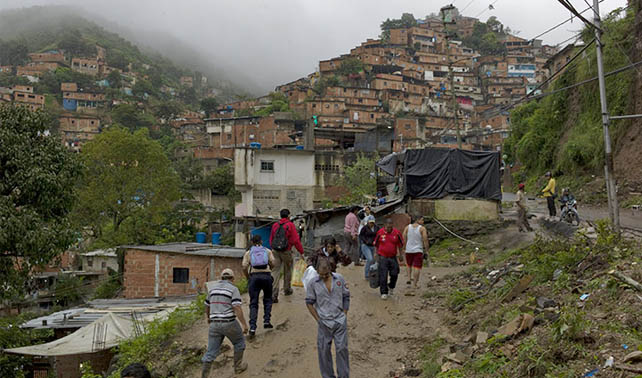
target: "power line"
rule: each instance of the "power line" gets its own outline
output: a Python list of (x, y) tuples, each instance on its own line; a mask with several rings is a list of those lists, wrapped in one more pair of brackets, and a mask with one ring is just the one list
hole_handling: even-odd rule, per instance
[[(583, 21), (586, 25), (589, 25), (596, 29), (600, 29), (595, 25), (591, 22), (586, 19), (581, 13), (577, 11), (571, 3), (567, 0), (558, 0), (558, 2), (564, 6), (566, 8), (573, 14)], [(589, 7), (590, 10), (593, 7)]]
[(498, 2), (500, 0), (495, 0), (494, 2), (490, 4), (487, 8), (485, 8), (478, 14), (473, 18), (477, 18), (487, 11), (491, 9), (493, 9), (494, 4)]
[[(529, 40), (532, 41), (539, 38), (544, 35), (545, 35), (570, 21), (572, 21), (574, 17), (572, 15), (571, 17), (550, 28), (544, 32), (541, 33)], [(578, 13), (582, 14), (591, 9), (593, 8), (591, 7), (585, 9)], [(606, 0), (600, 0), (600, 4), (601, 3)]]
[(476, 0), (471, 0), (466, 6), (459, 11), (461, 15), (462, 13), (463, 15), (463, 12)]

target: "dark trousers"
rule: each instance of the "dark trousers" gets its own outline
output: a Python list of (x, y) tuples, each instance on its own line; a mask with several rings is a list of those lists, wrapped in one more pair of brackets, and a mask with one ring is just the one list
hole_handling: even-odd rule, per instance
[(379, 255), (378, 267), (380, 288), (380, 294), (388, 294), (388, 288), (393, 289), (395, 288), (398, 277), (400, 271), (399, 264), (396, 257), (384, 257)]
[(358, 249), (358, 241), (353, 238), (351, 233), (344, 232), (345, 245), (343, 251), (347, 255), (348, 255), (355, 264), (359, 263), (360, 252)]
[(551, 196), (547, 197), (546, 196), (548, 209), (549, 211), (549, 216), (556, 216), (556, 210), (555, 201), (553, 197)]
[(248, 290), (250, 298), (250, 318), (249, 323), (251, 329), (256, 329), (257, 324), (259, 296), (261, 291), (263, 291), (264, 323), (269, 323), (271, 318), (271, 310), (273, 302), (272, 291), (273, 278), (270, 273), (266, 272), (262, 273), (251, 273), (250, 276), (248, 286)]

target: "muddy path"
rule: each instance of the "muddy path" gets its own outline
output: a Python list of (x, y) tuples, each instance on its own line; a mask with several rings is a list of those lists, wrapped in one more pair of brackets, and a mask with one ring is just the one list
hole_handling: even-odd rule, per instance
[[(371, 289), (363, 277), (363, 267), (339, 267), (339, 272), (344, 275), (351, 291), (351, 306), (348, 317), (351, 377), (390, 377), (415, 365), (423, 345), (437, 337), (452, 339), (443, 321), (448, 317), (448, 310), (435, 304), (430, 298), (424, 298), (421, 294), (430, 291), (430, 286), (443, 279), (445, 275), (462, 271), (466, 266), (426, 268), (422, 272), (421, 287), (416, 296), (406, 296), (406, 275), (403, 266), (395, 295), (385, 301), (380, 299), (377, 289)], [(303, 288), (294, 288), (294, 295), (287, 297), (281, 295), (279, 303), (273, 306), (272, 319), (275, 329), (264, 331), (260, 325), (255, 338), (247, 341), (246, 360), (249, 364), (248, 372), (238, 375), (233, 374), (231, 350), (227, 349), (218, 359), (210, 377), (279, 377), (284, 378), (319, 377), (316, 341), (316, 324), (305, 306)], [(197, 346), (207, 345), (206, 323), (203, 319), (181, 335), (180, 340), (184, 344)], [(200, 371), (196, 369), (185, 374), (191, 377), (200, 377)], [(245, 316), (249, 313), (246, 294), (244, 308)], [(259, 317), (263, 316), (261, 307)]]

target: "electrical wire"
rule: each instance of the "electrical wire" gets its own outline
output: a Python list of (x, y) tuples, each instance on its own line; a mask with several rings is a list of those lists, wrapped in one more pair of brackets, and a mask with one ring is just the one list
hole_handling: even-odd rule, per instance
[(462, 13), (463, 15), (463, 12), (476, 0), (471, 0), (466, 6), (459, 11), (461, 15)]
[(558, 0), (558, 2), (564, 6), (566, 8), (573, 14), (583, 21), (586, 24), (591, 26), (596, 29), (602, 30), (586, 19), (581, 13), (577, 11), (571, 3), (567, 0)]
[(477, 18), (490, 9), (494, 6), (494, 4), (498, 2), (500, 0), (495, 0), (494, 2), (490, 4), (487, 8), (485, 8), (478, 14), (473, 18)]
[[(573, 16), (541, 33), (529, 40), (532, 41), (541, 37), (556, 29), (570, 21), (572, 21), (574, 17)], [(593, 7), (589, 7), (578, 13), (582, 14), (591, 9)], [(601, 0), (598, 2), (602, 3), (606, 0)]]

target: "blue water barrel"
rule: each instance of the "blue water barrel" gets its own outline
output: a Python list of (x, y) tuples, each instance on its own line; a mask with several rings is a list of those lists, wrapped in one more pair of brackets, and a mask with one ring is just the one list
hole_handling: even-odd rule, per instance
[(212, 244), (215, 245), (220, 245), (221, 240), (221, 233), (215, 232), (213, 232), (212, 235)]
[(270, 244), (269, 239), (271, 232), (271, 225), (259, 228), (255, 228), (250, 231), (251, 236), (252, 235), (260, 235), (262, 239), (262, 245), (267, 248), (271, 248)]
[(197, 232), (196, 235), (196, 242), (199, 243), (206, 243), (207, 237), (206, 233), (204, 232)]
[(304, 150), (304, 146), (302, 145), (298, 145), (294, 148), (297, 150)]
[(259, 149), (261, 149), (261, 143), (256, 142), (252, 142), (249, 144), (250, 148)]

